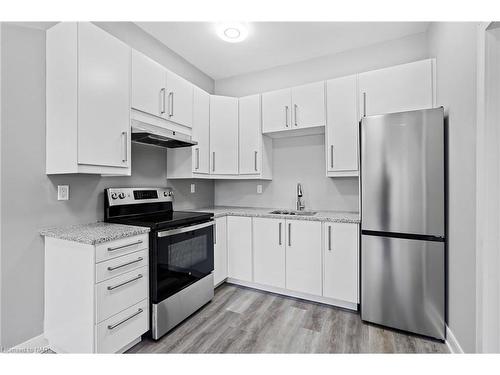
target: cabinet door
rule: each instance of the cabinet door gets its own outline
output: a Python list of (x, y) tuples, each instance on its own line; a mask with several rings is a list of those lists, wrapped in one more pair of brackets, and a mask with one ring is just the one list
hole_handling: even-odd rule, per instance
[(185, 126), (190, 127), (192, 126), (193, 112), (193, 85), (186, 80), (168, 71), (167, 76), (167, 114), (166, 118), (172, 121)]
[(430, 108), (434, 106), (433, 93), (433, 60), (429, 59), (364, 73), (359, 75), (360, 114), (365, 116), (413, 110), (426, 108)]
[(132, 50), (132, 83), (131, 104), (132, 108), (157, 116), (162, 117), (166, 115), (166, 69), (153, 60), (137, 51)]
[(285, 220), (281, 220), (266, 218), (253, 218), (253, 233), (254, 265), (254, 282), (265, 285), (277, 287), (285, 289)]
[(353, 75), (327, 81), (327, 125), (326, 129), (327, 151), (327, 170), (332, 172), (337, 171), (354, 171), (358, 170), (358, 136), (359, 130), (357, 102), (357, 76)]
[(130, 72), (131, 50), (127, 45), (91, 23), (78, 23), (78, 162), (82, 164), (121, 167), (129, 167), (130, 163)]
[(228, 259), (228, 275), (229, 277), (244, 281), (252, 281), (252, 222), (250, 217), (243, 217), (227, 216), (227, 237)]
[(261, 124), (261, 118), (260, 95), (254, 95), (245, 97), (239, 99), (239, 174), (259, 174), (261, 170), (262, 153), (261, 143), (262, 139)]
[(358, 245), (359, 237), (357, 224), (343, 223), (324, 223), (324, 230), (325, 237), (324, 248), (324, 258), (323, 296), (326, 297), (354, 303), (358, 303)]
[(210, 98), (210, 139), (211, 161), (211, 174), (238, 174), (238, 98), (211, 95)]
[(292, 97), (292, 128), (305, 128), (319, 126), (325, 126), (326, 122), (325, 95), (325, 82), (323, 81), (295, 87), (291, 89)]
[(315, 295), (322, 295), (322, 279), (321, 274), (322, 270), (321, 263), (321, 222), (311, 221), (286, 220), (287, 235), (286, 264), (286, 288), (295, 291)]
[(227, 251), (226, 228), (226, 217), (215, 218), (215, 226), (214, 249), (214, 285), (217, 285), (223, 281), (227, 278)]
[(193, 103), (193, 115), (192, 138), (199, 143), (192, 148), (192, 171), (195, 173), (209, 174), (209, 168), (210, 152), (209, 147), (209, 134), (210, 130), (209, 125), (209, 119), (210, 113), (209, 109), (210, 101), (210, 95), (204, 91), (196, 87), (194, 88)]
[(283, 130), (291, 128), (291, 89), (283, 89), (262, 94), (262, 127), (263, 133), (265, 133)]

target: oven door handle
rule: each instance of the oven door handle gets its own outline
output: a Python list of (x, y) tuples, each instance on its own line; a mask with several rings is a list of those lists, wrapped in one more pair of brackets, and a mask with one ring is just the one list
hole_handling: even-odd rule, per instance
[(211, 221), (203, 223), (196, 225), (178, 228), (170, 230), (158, 232), (156, 236), (160, 238), (188, 232), (207, 227), (212, 226), (215, 224), (215, 220), (211, 220)]

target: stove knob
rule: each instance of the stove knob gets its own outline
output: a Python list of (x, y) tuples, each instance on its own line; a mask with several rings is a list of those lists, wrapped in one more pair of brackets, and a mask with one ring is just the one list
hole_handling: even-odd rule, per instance
[(166, 197), (169, 196), (169, 193), (165, 191), (163, 195)]
[(113, 193), (112, 192), (111, 197), (113, 200), (117, 199), (118, 196), (117, 193)]
[(125, 192), (124, 194), (123, 192), (119, 194), (119, 198), (122, 199), (124, 199), (126, 195), (125, 196)]

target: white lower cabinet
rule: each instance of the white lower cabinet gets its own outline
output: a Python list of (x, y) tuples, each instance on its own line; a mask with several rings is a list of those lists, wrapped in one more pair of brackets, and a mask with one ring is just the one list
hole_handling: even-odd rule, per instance
[(358, 270), (359, 266), (358, 247), (359, 238), (358, 225), (349, 223), (324, 223), (323, 288), (323, 296), (329, 298), (345, 301), (357, 304), (359, 302), (358, 291)]
[(285, 288), (285, 220), (279, 220), (268, 218), (253, 218), (253, 247), (254, 251), (253, 255), (254, 275), (254, 282), (265, 285), (281, 288)]
[(214, 286), (218, 285), (226, 279), (228, 275), (227, 264), (227, 254), (226, 223), (226, 216), (215, 219), (214, 244)]
[(287, 220), (286, 225), (287, 248), (286, 251), (286, 288), (295, 291), (320, 296), (322, 295), (322, 278), (321, 255), (321, 222), (311, 221)]
[(245, 217), (227, 216), (227, 238), (228, 260), (228, 277), (244, 281), (252, 281), (252, 217)]
[(45, 237), (45, 290), (44, 335), (53, 351), (66, 353), (111, 353), (122, 352), (138, 341), (149, 328), (149, 243), (147, 234), (143, 234), (95, 245)]

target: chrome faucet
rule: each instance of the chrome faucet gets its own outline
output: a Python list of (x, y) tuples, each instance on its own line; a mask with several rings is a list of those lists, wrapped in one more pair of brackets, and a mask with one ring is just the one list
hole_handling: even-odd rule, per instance
[(305, 205), (302, 200), (303, 195), (301, 183), (298, 183), (297, 186), (297, 196), (296, 209), (299, 211), (301, 211), (305, 209)]

